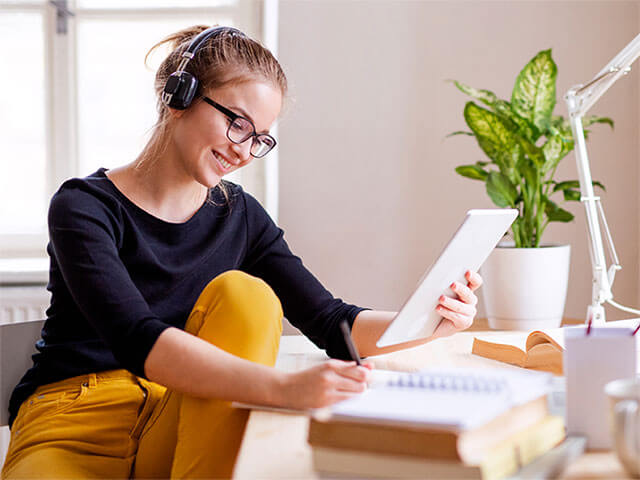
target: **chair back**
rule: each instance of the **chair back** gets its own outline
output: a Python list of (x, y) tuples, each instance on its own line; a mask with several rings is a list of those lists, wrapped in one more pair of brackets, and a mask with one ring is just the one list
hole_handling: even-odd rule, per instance
[(8, 425), (9, 414), (8, 410), (10, 398), (13, 390), (21, 378), (32, 365), (31, 355), (36, 352), (35, 343), (41, 338), (41, 330), (45, 320), (30, 321), (0, 325), (0, 426)]

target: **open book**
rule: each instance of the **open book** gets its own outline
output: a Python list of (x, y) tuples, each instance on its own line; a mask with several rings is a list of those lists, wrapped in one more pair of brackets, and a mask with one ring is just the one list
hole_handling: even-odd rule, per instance
[(531, 369), (546, 371), (561, 376), (563, 372), (562, 360), (564, 345), (564, 332), (562, 328), (544, 331), (534, 331), (528, 334), (521, 333), (475, 337), (473, 342), (472, 353), (476, 355)]
[[(580, 326), (566, 327), (528, 333), (499, 333), (475, 337), (473, 342), (472, 353), (476, 355), (530, 369), (550, 372), (557, 375), (563, 375), (564, 330), (568, 328), (584, 328)], [(640, 323), (638, 319), (607, 322), (605, 327), (624, 328), (634, 328)]]

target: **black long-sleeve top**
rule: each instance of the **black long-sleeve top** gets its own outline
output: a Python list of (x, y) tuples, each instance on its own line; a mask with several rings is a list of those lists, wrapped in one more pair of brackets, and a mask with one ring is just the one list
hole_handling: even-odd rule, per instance
[(227, 181), (231, 196), (227, 202), (219, 188), (210, 189), (208, 201), (186, 222), (177, 224), (163, 221), (139, 208), (118, 190), (105, 174), (104, 168), (87, 177), (66, 181), (52, 198), (48, 214), (50, 270), (48, 289), (51, 293), (51, 303), (31, 367), (13, 392), (9, 407), (11, 424), (22, 402), (39, 386), (82, 374), (124, 368), (144, 378), (144, 362), (159, 335), (170, 326), (182, 329), (197, 298), (209, 281), (222, 272), (236, 269), (261, 278), (272, 287), (282, 304), (285, 316), (319, 347), (335, 358), (350, 358), (338, 325), (345, 318), (352, 325), (357, 314), (363, 309), (334, 298), (291, 252), (283, 237), (283, 231), (277, 227), (259, 203), (239, 186)]

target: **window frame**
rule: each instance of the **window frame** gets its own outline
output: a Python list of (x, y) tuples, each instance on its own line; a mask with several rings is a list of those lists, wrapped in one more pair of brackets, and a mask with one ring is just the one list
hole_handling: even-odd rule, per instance
[[(17, 3), (0, 0), (0, 12), (41, 12), (43, 20), (43, 27), (45, 83), (45, 157), (46, 199), (50, 198), (64, 180), (78, 175), (79, 169), (78, 153), (77, 56), (77, 19), (142, 19), (203, 15), (218, 13), (232, 18), (233, 24), (254, 38), (263, 39), (263, 43), (275, 53), (277, 42), (277, 16), (278, 0), (236, 0), (238, 4), (207, 7), (170, 7), (101, 9), (87, 8), (76, 8), (76, 0), (69, 0), (67, 7), (75, 15), (67, 18), (67, 33), (57, 34), (57, 7), (48, 1), (38, 2), (28, 1)], [(254, 188), (249, 188), (275, 219), (277, 210), (277, 148), (265, 158), (246, 167), (246, 182)], [(45, 231), (37, 233), (0, 234), (0, 258), (29, 257), (43, 257), (49, 234)]]

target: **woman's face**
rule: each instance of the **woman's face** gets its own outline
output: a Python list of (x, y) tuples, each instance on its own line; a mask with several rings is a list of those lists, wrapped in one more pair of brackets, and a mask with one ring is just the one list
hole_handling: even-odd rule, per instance
[[(250, 152), (253, 137), (241, 144), (232, 143), (226, 135), (231, 120), (217, 109), (201, 100), (195, 100), (193, 105), (184, 111), (173, 111), (175, 126), (172, 137), (174, 149), (177, 154), (177, 163), (197, 182), (209, 188), (217, 185), (223, 176), (248, 164), (252, 159)], [(237, 114), (251, 120), (257, 133), (268, 133), (280, 112), (282, 101), (282, 93), (269, 83), (257, 81), (248, 81), (239, 84), (226, 86), (206, 93), (209, 98)]]

